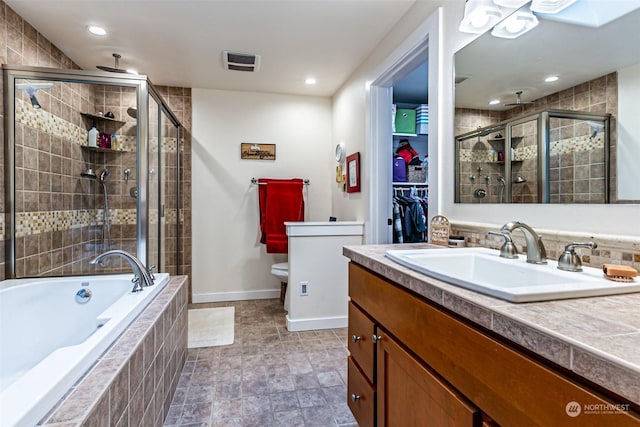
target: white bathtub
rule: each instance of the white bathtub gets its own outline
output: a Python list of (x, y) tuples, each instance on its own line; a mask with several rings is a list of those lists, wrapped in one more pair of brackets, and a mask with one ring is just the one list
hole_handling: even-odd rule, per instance
[[(131, 275), (116, 275), (10, 280), (0, 282), (0, 426), (34, 426), (88, 369), (169, 281), (169, 274), (156, 274), (155, 285), (137, 293), (132, 293)], [(76, 303), (76, 292), (83, 288), (91, 290), (92, 296), (87, 304)]]

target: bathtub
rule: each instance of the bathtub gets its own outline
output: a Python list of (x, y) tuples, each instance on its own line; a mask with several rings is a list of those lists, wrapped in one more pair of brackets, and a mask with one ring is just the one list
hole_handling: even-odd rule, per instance
[[(156, 274), (155, 285), (137, 293), (132, 293), (131, 275), (115, 275), (9, 280), (0, 283), (0, 426), (36, 425), (66, 393), (169, 281), (169, 274)], [(92, 295), (87, 303), (81, 304), (76, 301), (76, 293), (84, 288), (90, 290)]]

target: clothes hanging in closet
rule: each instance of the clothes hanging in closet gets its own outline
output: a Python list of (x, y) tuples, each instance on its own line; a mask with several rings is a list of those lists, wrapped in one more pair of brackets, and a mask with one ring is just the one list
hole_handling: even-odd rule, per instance
[(403, 195), (401, 194), (394, 196), (393, 204), (394, 222), (394, 243), (408, 243), (423, 242), (427, 240), (426, 237), (427, 225), (426, 225), (428, 206), (426, 197), (416, 197), (411, 190), (410, 195)]

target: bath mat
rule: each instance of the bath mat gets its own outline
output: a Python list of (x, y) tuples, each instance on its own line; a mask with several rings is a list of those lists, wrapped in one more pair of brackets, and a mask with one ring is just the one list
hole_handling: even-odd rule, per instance
[(188, 348), (195, 348), (227, 345), (232, 344), (234, 340), (234, 307), (219, 307), (217, 308), (195, 309), (188, 310)]

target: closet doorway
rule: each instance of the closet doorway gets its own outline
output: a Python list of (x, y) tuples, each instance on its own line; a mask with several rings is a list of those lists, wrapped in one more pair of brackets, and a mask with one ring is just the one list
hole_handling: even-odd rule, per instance
[[(428, 89), (428, 99), (433, 103), (437, 98), (436, 82), (437, 76), (432, 71), (437, 63), (438, 47), (438, 40), (437, 36), (438, 20), (434, 19), (435, 24), (429, 20), (416, 33), (422, 31), (422, 36), (410, 47), (399, 48), (398, 54), (401, 58), (386, 69), (370, 86), (369, 112), (371, 117), (370, 126), (370, 134), (368, 150), (371, 154), (371, 159), (367, 166), (370, 178), (368, 216), (366, 235), (366, 243), (373, 244), (393, 243), (393, 184), (394, 130), (392, 114), (392, 107), (394, 103), (394, 86), (399, 84), (416, 70), (424, 70), (424, 83)], [(436, 139), (427, 135), (428, 152), (422, 155), (432, 155), (437, 152)], [(432, 202), (429, 201), (429, 217), (437, 213), (431, 207)]]

